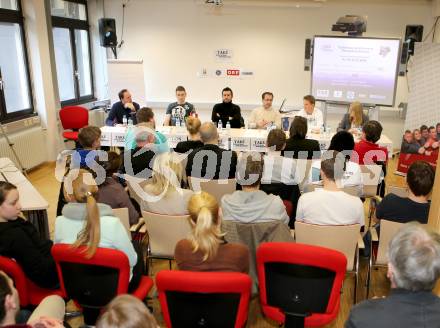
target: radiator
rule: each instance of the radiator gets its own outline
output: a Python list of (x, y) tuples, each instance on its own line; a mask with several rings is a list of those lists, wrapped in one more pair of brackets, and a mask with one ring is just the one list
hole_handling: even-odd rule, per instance
[[(14, 145), (14, 149), (18, 156), (24, 168), (29, 169), (34, 167), (47, 161), (47, 154), (45, 142), (46, 138), (46, 132), (42, 130), (41, 126), (37, 126), (18, 132), (8, 134), (9, 139)], [(0, 132), (0, 157), (7, 157), (11, 159), (17, 167), (19, 166), (12, 152), (5, 139)]]

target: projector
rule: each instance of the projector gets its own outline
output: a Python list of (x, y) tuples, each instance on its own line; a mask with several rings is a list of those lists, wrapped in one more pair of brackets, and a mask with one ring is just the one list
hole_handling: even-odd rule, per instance
[(347, 15), (343, 17), (340, 17), (336, 23), (332, 27), (332, 31), (336, 31), (340, 32), (347, 33), (352, 36), (361, 36), (363, 32), (366, 32), (367, 21), (366, 17), (355, 15)]

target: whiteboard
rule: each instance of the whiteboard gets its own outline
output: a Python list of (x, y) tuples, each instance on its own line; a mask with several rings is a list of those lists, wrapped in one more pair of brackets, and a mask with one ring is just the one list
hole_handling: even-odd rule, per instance
[(132, 96), (133, 101), (139, 103), (141, 107), (146, 104), (144, 69), (143, 60), (107, 60), (108, 80), (108, 94), (112, 103), (119, 101), (118, 94), (122, 89), (128, 89)]

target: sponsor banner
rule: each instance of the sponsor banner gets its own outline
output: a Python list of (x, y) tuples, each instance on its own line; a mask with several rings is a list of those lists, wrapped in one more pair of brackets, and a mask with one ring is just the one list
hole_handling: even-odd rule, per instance
[(232, 49), (226, 49), (222, 48), (224, 49), (219, 49), (215, 50), (214, 54), (216, 62), (232, 62), (233, 57), (233, 53)]
[(185, 135), (171, 135), (167, 136), (168, 143), (170, 148), (175, 148), (179, 142), (183, 141), (187, 141), (187, 136)]
[(251, 142), (250, 149), (252, 151), (265, 152), (267, 151), (266, 146), (266, 138), (261, 138), (256, 137), (258, 138), (251, 138)]
[(254, 78), (255, 74), (255, 72), (253, 70), (241, 69), (240, 74), (240, 79), (249, 79)]
[(413, 154), (404, 153), (400, 153), (399, 160), (396, 173), (400, 173), (401, 174), (406, 175), (410, 165), (414, 162), (418, 160), (422, 160), (427, 162), (430, 163), (436, 170), (438, 154), (438, 150), (436, 150), (429, 155)]
[(228, 150), (230, 150), (229, 136), (221, 134), (219, 136), (219, 147)]
[(250, 138), (242, 137), (235, 137), (231, 138), (231, 150), (240, 151), (249, 151), (250, 149)]
[(112, 140), (111, 145), (114, 147), (124, 147), (125, 145), (125, 138), (126, 132), (124, 131), (114, 131), (112, 134)]
[(101, 146), (112, 146), (111, 141), (112, 143), (112, 133), (110, 131), (102, 130), (101, 131)]

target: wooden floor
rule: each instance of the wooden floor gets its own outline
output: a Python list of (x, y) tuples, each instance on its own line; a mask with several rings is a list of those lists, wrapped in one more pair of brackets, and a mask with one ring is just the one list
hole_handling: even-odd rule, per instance
[[(55, 163), (46, 163), (35, 169), (29, 175), (31, 181), (50, 205), (48, 212), (50, 232), (53, 237), (54, 222), (56, 215), (56, 208), (60, 184), (55, 177)], [(353, 287), (354, 275), (347, 275), (344, 283), (339, 314), (337, 318), (332, 324), (327, 326), (336, 328), (343, 327), (353, 303)], [(257, 297), (251, 301), (248, 323), (247, 327), (263, 328), (264, 327), (278, 327), (275, 323), (263, 318)], [(389, 284), (386, 277), (386, 269), (380, 269), (373, 272), (372, 279), (372, 287), (370, 297), (375, 296), (386, 296), (389, 291)], [(404, 186), (404, 178), (394, 174), (395, 169), (398, 161), (394, 159), (389, 162), (387, 181), (387, 185)], [(365, 288), (364, 286), (367, 264), (366, 260), (361, 260), (360, 275), (358, 290), (358, 301), (365, 299)], [(150, 302), (153, 307), (155, 316), (161, 327), (165, 327), (161, 314), (159, 303), (157, 299), (155, 289), (151, 293), (153, 300)], [(153, 275), (163, 269), (168, 269), (168, 261), (154, 261), (153, 268)], [(79, 327), (83, 323), (81, 318), (77, 318), (69, 321), (72, 327)], [(68, 303), (68, 309), (73, 309), (75, 305)]]

